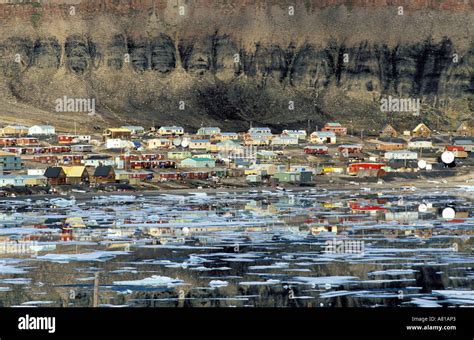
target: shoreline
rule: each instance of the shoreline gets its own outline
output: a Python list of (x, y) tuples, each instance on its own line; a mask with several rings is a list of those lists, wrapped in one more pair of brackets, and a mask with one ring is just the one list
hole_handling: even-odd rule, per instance
[(208, 188), (196, 189), (192, 188), (143, 190), (127, 191), (79, 192), (70, 191), (66, 194), (21, 195), (14, 197), (1, 197), (0, 201), (19, 200), (35, 200), (49, 198), (63, 198), (68, 199), (73, 196), (77, 200), (87, 199), (100, 196), (112, 196), (116, 195), (131, 196), (153, 196), (162, 194), (183, 195), (190, 195), (198, 193), (214, 194), (226, 192), (232, 193), (241, 193), (254, 191), (285, 192), (301, 192), (311, 190), (344, 190), (379, 189), (383, 190), (392, 189), (403, 189), (400, 191), (407, 192), (412, 191), (411, 188), (420, 189), (440, 189), (453, 188), (463, 186), (474, 186), (474, 180), (458, 180), (444, 183), (442, 182), (436, 183), (425, 179), (423, 180), (415, 180), (379, 183), (359, 182), (333, 183), (316, 183), (310, 186), (303, 186), (289, 185), (281, 188), (261, 186), (255, 186), (228, 188)]

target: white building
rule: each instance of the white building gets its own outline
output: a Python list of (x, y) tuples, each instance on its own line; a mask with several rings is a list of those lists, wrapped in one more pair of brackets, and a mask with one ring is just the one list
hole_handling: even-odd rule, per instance
[(50, 135), (54, 135), (55, 133), (55, 127), (50, 125), (32, 125), (28, 130), (28, 134), (32, 136)]
[(266, 127), (256, 127), (248, 129), (248, 133), (251, 135), (266, 136), (272, 136), (272, 133), (270, 128)]
[(412, 138), (408, 143), (408, 147), (409, 149), (428, 148), (432, 148), (433, 146), (432, 142), (430, 139), (422, 138)]
[(198, 129), (197, 134), (197, 135), (206, 136), (213, 136), (221, 133), (221, 129), (218, 127), (202, 127)]
[(163, 126), (159, 128), (157, 132), (161, 135), (183, 135), (184, 133), (184, 128), (176, 126)]
[(119, 139), (114, 139), (107, 139), (106, 142), (106, 149), (121, 149), (131, 147), (131, 145), (130, 141)]
[(334, 132), (328, 131), (314, 131), (310, 136), (310, 142), (316, 144), (335, 144), (336, 142), (336, 135)]
[(396, 150), (392, 151), (389, 151), (385, 152), (384, 157), (385, 159), (390, 160), (415, 160), (419, 157), (418, 156), (417, 152), (415, 152), (407, 150)]
[(143, 134), (145, 131), (144, 127), (140, 126), (126, 125), (128, 126), (122, 126), (121, 128), (127, 129), (130, 130), (133, 135), (139, 134)]
[(146, 140), (147, 148), (149, 149), (166, 148), (170, 148), (172, 145), (172, 140), (166, 139), (162, 139), (156, 138), (158, 139), (152, 139)]
[(272, 145), (297, 145), (299, 140), (297, 137), (294, 137), (282, 135), (283, 136), (278, 136), (273, 138), (271, 142)]
[(303, 140), (307, 138), (307, 134), (306, 130), (283, 130), (282, 135), (298, 138), (298, 139)]

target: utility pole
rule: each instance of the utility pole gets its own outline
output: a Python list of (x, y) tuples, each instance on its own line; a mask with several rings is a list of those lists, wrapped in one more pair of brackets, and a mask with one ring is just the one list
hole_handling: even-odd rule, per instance
[(94, 277), (93, 297), (93, 300), (92, 307), (98, 307), (99, 289), (99, 272), (95, 272)]

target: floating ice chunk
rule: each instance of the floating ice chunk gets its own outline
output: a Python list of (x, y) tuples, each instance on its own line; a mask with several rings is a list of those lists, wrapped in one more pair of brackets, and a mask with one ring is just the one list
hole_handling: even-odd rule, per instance
[(123, 281), (114, 281), (114, 285), (137, 286), (163, 287), (169, 287), (167, 288), (183, 285), (185, 281), (178, 279), (174, 279), (165, 276), (153, 275), (153, 276), (139, 280)]
[(295, 277), (294, 280), (299, 281), (306, 284), (315, 285), (324, 285), (328, 284), (332, 285), (337, 286), (344, 284), (358, 282), (359, 278), (358, 277), (350, 276), (328, 276), (326, 277)]
[(269, 279), (265, 281), (251, 281), (241, 282), (238, 284), (243, 285), (250, 286), (267, 285), (273, 285), (277, 284), (281, 282), (280, 280), (270, 279)]
[(16, 267), (0, 262), (0, 274), (22, 274), (26, 271), (21, 268)]
[(412, 274), (418, 272), (417, 270), (409, 269), (388, 269), (390, 270), (386, 270), (376, 271), (368, 273), (368, 276), (385, 275), (393, 276), (400, 275), (405, 275)]
[(213, 280), (209, 282), (209, 285), (212, 287), (223, 287), (228, 286), (229, 283), (226, 281), (217, 280)]
[(419, 307), (426, 307), (430, 308), (437, 307), (443, 307), (435, 301), (422, 298), (412, 298), (410, 302), (408, 303), (417, 305)]
[(288, 268), (289, 266), (289, 264), (285, 262), (277, 262), (271, 265), (264, 265), (250, 266), (249, 269), (277, 269)]
[(71, 261), (106, 261), (118, 255), (125, 255), (129, 253), (124, 251), (97, 251), (95, 252), (79, 254), (47, 254), (42, 256), (38, 256), (37, 259), (40, 260), (49, 261), (59, 263), (67, 263)]

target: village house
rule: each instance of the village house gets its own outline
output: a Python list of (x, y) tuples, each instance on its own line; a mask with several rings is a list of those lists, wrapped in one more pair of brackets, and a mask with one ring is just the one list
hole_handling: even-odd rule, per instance
[(210, 149), (211, 145), (211, 144), (210, 140), (204, 139), (197, 139), (195, 140), (190, 140), (189, 143), (189, 149), (194, 150), (206, 150)]
[(470, 136), (473, 134), (472, 130), (467, 121), (463, 121), (459, 126), (456, 131), (456, 134), (460, 136)]
[(385, 152), (384, 157), (385, 159), (390, 160), (415, 160), (419, 157), (418, 156), (417, 152), (415, 152), (407, 150), (396, 150), (392, 151), (389, 151)]
[(269, 160), (273, 160), (277, 158), (278, 157), (277, 153), (271, 150), (258, 150), (256, 154), (258, 162), (259, 161), (263, 160), (265, 161)]
[(170, 159), (174, 159), (178, 160), (182, 159), (191, 158), (192, 154), (190, 151), (171, 151), (167, 153), (167, 158)]
[(0, 151), (0, 171), (4, 171), (21, 170), (23, 167), (21, 157), (17, 156), (16, 154), (2, 151)]
[(392, 125), (388, 124), (381, 130), (380, 137), (391, 137), (393, 138), (398, 136), (398, 132), (396, 130)]
[(271, 141), (271, 145), (281, 146), (294, 145), (298, 145), (298, 141), (299, 141), (298, 137), (296, 137), (281, 135), (282, 136), (277, 136), (272, 139)]
[(342, 136), (347, 134), (347, 128), (342, 126), (340, 123), (334, 122), (335, 123), (329, 122), (321, 129), (321, 131), (326, 132), (334, 132), (336, 136)]
[(147, 149), (169, 148), (171, 148), (173, 143), (172, 144), (172, 140), (168, 139), (160, 138), (155, 138), (153, 139), (149, 139), (145, 141)]
[(106, 166), (100, 166), (96, 167), (94, 172), (92, 176), (92, 182), (97, 183), (113, 183), (117, 181), (115, 180), (116, 176), (115, 171), (113, 167), (109, 165), (104, 165)]
[(184, 134), (184, 130), (182, 127), (176, 126), (161, 126), (157, 131), (158, 134), (161, 135), (182, 135)]
[(122, 129), (126, 129), (130, 131), (132, 135), (144, 134), (143, 133), (145, 132), (145, 128), (141, 126), (125, 125), (126, 126), (121, 126)]
[(385, 163), (350, 163), (347, 169), (347, 174), (352, 175), (362, 175), (375, 176), (379, 176), (384, 173), (383, 167), (387, 167)]
[(84, 159), (83, 163), (85, 166), (92, 167), (104, 166), (111, 165), (109, 166), (115, 165), (115, 160), (112, 159), (111, 156), (107, 155), (91, 155), (86, 159)]
[(474, 137), (456, 137), (452, 139), (452, 144), (455, 146), (462, 146), (466, 152), (474, 152)]
[(92, 152), (93, 148), (93, 146), (91, 145), (85, 144), (82, 144), (78, 145), (72, 145), (71, 147), (71, 151), (74, 152), (84, 152), (82, 153)]
[(66, 175), (62, 167), (48, 167), (45, 172), (44, 175), (47, 179), (48, 183), (51, 185), (62, 185), (66, 184)]
[(411, 149), (430, 148), (434, 147), (433, 146), (432, 140), (428, 138), (418, 137), (414, 137), (416, 138), (412, 138), (408, 143), (408, 148)]
[(106, 149), (118, 149), (131, 148), (132, 146), (131, 142), (130, 141), (116, 138), (108, 138), (110, 139), (106, 139)]
[(27, 135), (29, 131), (28, 127), (27, 127), (23, 125), (8, 125), (1, 129), (1, 131), (3, 136), (22, 136)]
[(38, 138), (34, 137), (20, 137), (16, 139), (16, 145), (21, 146), (38, 145), (39, 143), (39, 142)]
[(215, 166), (215, 160), (214, 160), (210, 158), (200, 158), (194, 157), (192, 158), (188, 158), (181, 161), (180, 166), (183, 168), (214, 168)]
[(66, 175), (66, 184), (78, 184), (85, 183), (89, 182), (89, 175), (87, 170), (85, 166), (66, 166), (62, 167)]
[(320, 145), (322, 146), (306, 146), (304, 149), (305, 154), (316, 155), (327, 155), (328, 153), (328, 147), (326, 146)]
[(220, 142), (216, 144), (212, 144), (210, 150), (211, 152), (215, 152), (218, 153), (221, 158), (227, 158), (232, 157), (243, 156), (245, 152), (245, 150), (243, 146), (236, 142), (229, 140), (225, 140), (227, 141)]
[(84, 143), (88, 143), (92, 140), (90, 135), (79, 135), (65, 134), (61, 134), (63, 135), (58, 135), (58, 143), (61, 144), (69, 144)]
[(330, 131), (325, 131), (327, 132), (321, 131), (314, 131), (310, 136), (310, 142), (314, 144), (335, 144), (336, 142), (336, 135), (334, 132)]
[(35, 136), (45, 136), (54, 135), (55, 133), (55, 127), (50, 125), (32, 125), (28, 130), (28, 135)]
[(307, 138), (307, 134), (306, 130), (283, 130), (282, 135), (296, 138), (300, 140), (304, 140)]
[(412, 132), (412, 136), (417, 137), (428, 137), (431, 135), (431, 131), (424, 123), (420, 123), (414, 128)]
[(396, 150), (401, 150), (405, 148), (406, 147), (406, 143), (403, 139), (399, 138), (383, 137), (378, 140), (377, 141), (376, 148), (379, 150), (387, 151)]
[(16, 175), (6, 175), (0, 174), (0, 187), (25, 187), (24, 176)]
[(247, 136), (244, 141), (244, 145), (249, 146), (266, 146), (270, 144), (271, 140), (272, 137), (268, 135), (263, 135), (253, 134)]
[(343, 156), (347, 157), (352, 154), (358, 154), (362, 153), (363, 146), (359, 144), (354, 144), (348, 145), (350, 144), (346, 144), (344, 145), (340, 145), (338, 146), (338, 150), (341, 154)]
[(16, 142), (17, 138), (6, 137), (2, 137), (1, 139), (0, 137), (0, 146), (12, 146), (16, 145)]
[(202, 127), (198, 129), (197, 134), (197, 135), (202, 136), (209, 136), (209, 137), (220, 134), (221, 133), (221, 129), (218, 127)]
[(103, 136), (103, 140), (105, 141), (109, 139), (115, 139), (130, 140), (131, 138), (132, 131), (126, 128), (109, 128), (104, 131)]
[(271, 129), (267, 127), (253, 127), (248, 130), (248, 134), (251, 135), (266, 136), (270, 136), (271, 138), (272, 134)]
[(239, 135), (237, 133), (233, 132), (223, 132), (219, 134), (218, 134), (212, 137), (217, 141), (222, 141), (231, 140), (235, 141), (239, 139)]

